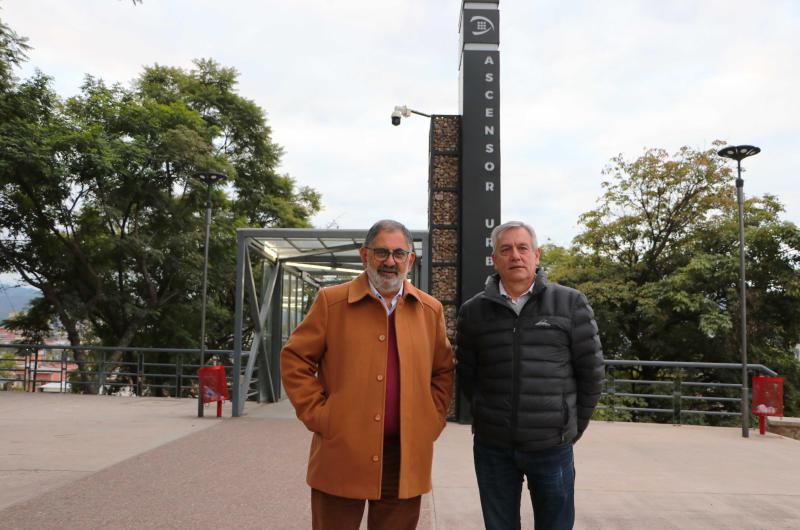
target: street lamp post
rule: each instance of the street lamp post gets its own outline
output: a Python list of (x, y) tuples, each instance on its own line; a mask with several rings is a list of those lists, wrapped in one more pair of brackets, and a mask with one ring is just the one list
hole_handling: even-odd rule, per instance
[[(201, 318), (201, 328), (200, 369), (204, 366), (205, 361), (206, 343), (206, 318), (207, 296), (207, 279), (209, 248), (211, 213), (212, 204), (211, 201), (211, 191), (214, 184), (227, 179), (226, 175), (218, 172), (206, 171), (194, 173), (193, 177), (203, 181), (207, 186), (205, 225), (205, 236), (202, 287)], [(203, 405), (203, 398), (199, 382), (199, 370), (198, 372), (198, 417), (203, 417), (204, 408)]]
[(745, 158), (758, 154), (761, 150), (757, 147), (749, 145), (727, 146), (717, 152), (719, 156), (736, 160), (738, 175), (736, 180), (738, 211), (739, 235), (740, 298), (741, 314), (741, 337), (742, 387), (741, 407), (742, 421), (742, 436), (746, 438), (749, 434), (749, 423), (750, 415), (748, 393), (747, 360), (746, 304), (745, 256), (743, 194), (743, 180), (741, 174), (741, 161)]

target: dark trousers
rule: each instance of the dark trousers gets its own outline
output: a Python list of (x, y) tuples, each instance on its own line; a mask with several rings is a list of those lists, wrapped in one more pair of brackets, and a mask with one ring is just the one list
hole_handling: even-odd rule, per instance
[(369, 530), (412, 530), (416, 528), (420, 513), (421, 496), (405, 499), (398, 499), (398, 494), (400, 459), (400, 446), (385, 444), (383, 452), (383, 461), (381, 495), (381, 500), (352, 499), (331, 495), (312, 488), (311, 493), (312, 530), (357, 530), (363, 517), (365, 502), (369, 504), (367, 523)]
[(573, 528), (575, 515), (574, 502), (574, 488), (575, 474), (572, 444), (569, 443), (540, 451), (526, 452), (483, 445), (475, 441), (474, 446), (474, 460), (485, 527), (489, 530), (519, 530), (521, 525), (520, 516), (520, 504), (523, 476), (527, 478), (534, 515), (535, 530), (568, 530)]

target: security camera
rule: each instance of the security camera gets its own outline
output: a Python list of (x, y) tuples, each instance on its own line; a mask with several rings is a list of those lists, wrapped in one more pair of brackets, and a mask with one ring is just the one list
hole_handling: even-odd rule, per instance
[(410, 117), (412, 113), (427, 117), (432, 117), (430, 115), (413, 109), (410, 109), (406, 106), (395, 106), (393, 111), (391, 115), (391, 121), (394, 126), (400, 125), (402, 117)]
[(409, 109), (405, 106), (395, 106), (393, 111), (391, 115), (391, 120), (393, 125), (396, 126), (400, 125), (402, 116), (407, 118), (411, 115)]

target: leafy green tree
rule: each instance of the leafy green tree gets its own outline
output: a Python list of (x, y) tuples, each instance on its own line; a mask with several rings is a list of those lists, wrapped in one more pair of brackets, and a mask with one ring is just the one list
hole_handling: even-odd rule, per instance
[[(680, 361), (739, 362), (740, 302), (738, 291), (738, 213), (730, 167), (716, 155), (720, 142), (703, 152), (684, 147), (672, 156), (662, 150), (650, 149), (633, 162), (617, 156), (606, 170), (605, 191), (597, 207), (581, 216), (583, 228), (570, 249), (546, 248), (544, 261), (553, 279), (586, 291), (596, 313), (606, 354), (609, 358)], [(791, 352), (800, 339), (800, 230), (794, 224), (781, 219), (782, 207), (776, 196), (747, 198), (745, 206), (749, 361), (768, 365), (786, 377), (786, 408), (793, 414), (800, 413), (800, 369)]]
[(38, 297), (33, 300), (27, 310), (15, 314), (3, 322), (5, 328), (16, 332), (21, 338), (20, 342), (28, 344), (42, 344), (51, 333), (56, 324), (53, 321), (53, 311), (44, 298)]
[(0, 90), (6, 90), (14, 83), (13, 68), (23, 63), (27, 59), (26, 52), (30, 49), (26, 39), (16, 34), (13, 30), (0, 20)]
[(200, 288), (206, 188), (190, 176), (198, 170), (224, 171), (230, 180), (213, 193), (214, 212), (210, 250), (208, 324), (209, 348), (231, 346), (236, 228), (251, 226), (308, 226), (310, 217), (320, 208), (319, 194), (276, 171), (282, 151), (273, 141), (262, 109), (236, 92), (237, 72), (208, 59), (197, 60), (191, 70), (156, 65), (146, 68), (130, 89), (87, 76), (79, 94), (63, 101), (52, 89), (50, 79), (41, 72), (20, 83), (10, 77), (9, 70), (23, 59), (24, 42), (3, 26), (0, 68), (0, 225), (0, 269), (18, 273), (27, 283), (43, 291), (39, 307), (49, 309), (65, 329), (72, 345), (80, 344), (88, 333), (103, 345), (195, 347), (199, 344)]

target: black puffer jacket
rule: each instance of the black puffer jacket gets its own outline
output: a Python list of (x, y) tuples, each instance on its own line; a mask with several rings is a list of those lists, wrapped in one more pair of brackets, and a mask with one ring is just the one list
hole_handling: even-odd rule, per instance
[(489, 445), (535, 451), (577, 440), (586, 428), (600, 396), (604, 373), (602, 351), (594, 316), (585, 296), (579, 291), (556, 284), (548, 284), (544, 272), (538, 269), (531, 297), (518, 316), (499, 292), (499, 275), (490, 276), (484, 291), (463, 304), (459, 313), (456, 356), (458, 360), (457, 370), (459, 383), (472, 405), (474, 436), (479, 442)]

